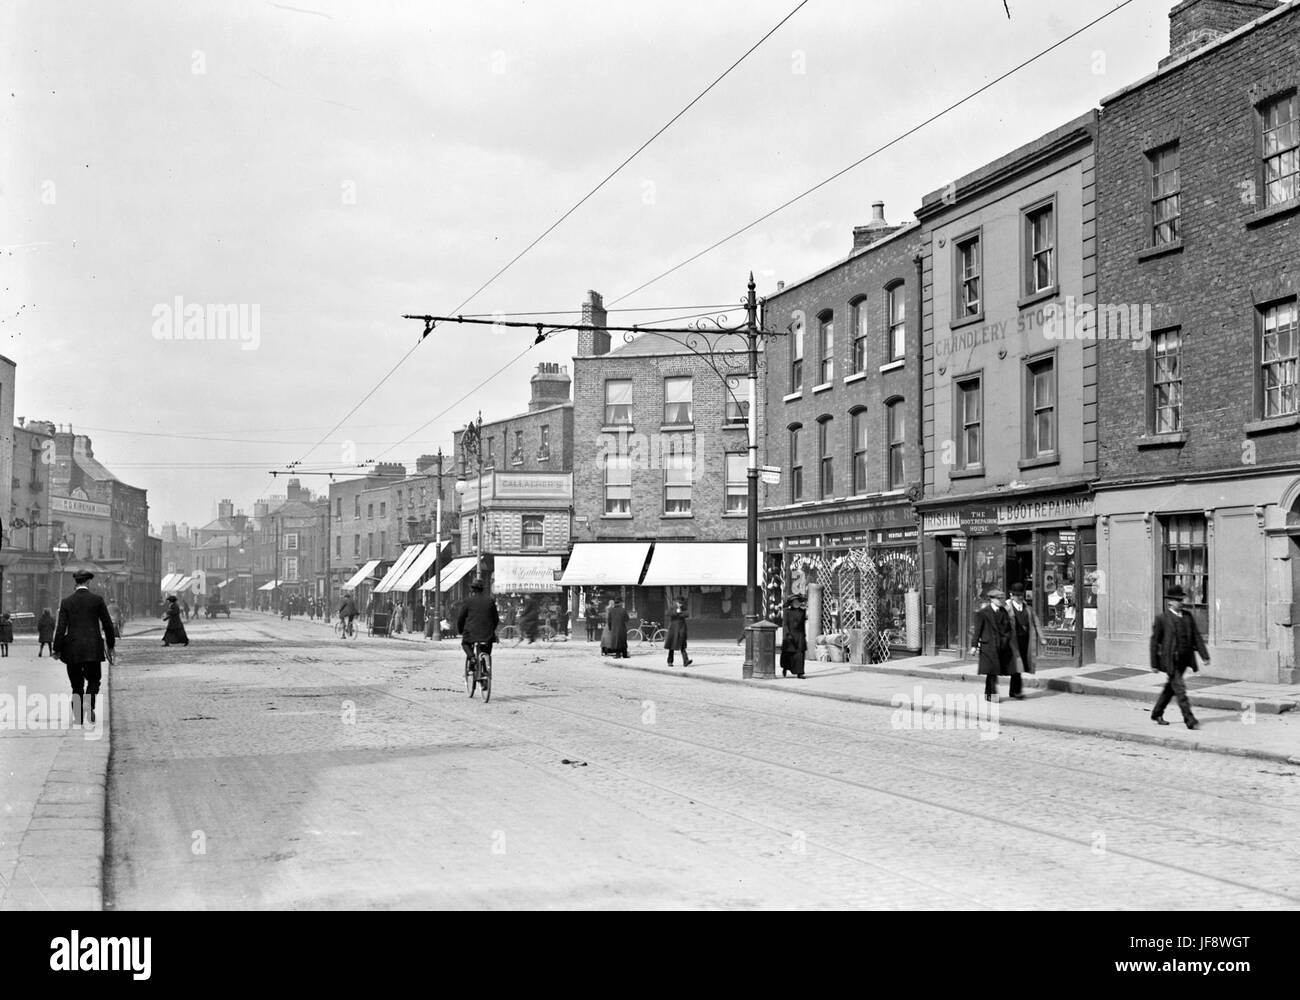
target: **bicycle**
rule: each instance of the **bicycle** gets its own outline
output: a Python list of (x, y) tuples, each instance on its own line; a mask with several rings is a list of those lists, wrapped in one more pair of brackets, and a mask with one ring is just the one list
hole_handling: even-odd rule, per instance
[(333, 626), (333, 631), (336, 638), (344, 638), (355, 639), (356, 635), (355, 625), (343, 619), (338, 619)]
[(468, 696), (473, 699), (476, 687), (482, 688), (484, 704), (489, 702), (491, 693), (491, 657), (487, 649), (489, 644), (481, 642), (474, 642), (472, 655), (466, 658), (465, 679)]
[(667, 632), (659, 623), (651, 620), (643, 620), (639, 626), (628, 628), (628, 640), (629, 644), (634, 642), (652, 644), (661, 643), (666, 640)]

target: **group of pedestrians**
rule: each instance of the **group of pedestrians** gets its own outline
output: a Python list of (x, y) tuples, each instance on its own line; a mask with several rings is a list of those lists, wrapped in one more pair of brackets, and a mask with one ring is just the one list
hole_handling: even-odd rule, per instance
[[(1040, 626), (1033, 608), (1026, 602), (1024, 584), (1012, 584), (1010, 600), (999, 588), (987, 592), (988, 603), (976, 612), (971, 651), (979, 657), (978, 673), (985, 677), (985, 699), (994, 702), (998, 701), (998, 678), (1004, 674), (1010, 677), (1009, 695), (1012, 699), (1023, 700), (1023, 674), (1036, 671)], [(1187, 670), (1198, 671), (1197, 653), (1208, 666), (1210, 657), (1194, 616), (1183, 604), (1187, 594), (1180, 585), (1174, 584), (1166, 589), (1164, 610), (1155, 617), (1149, 646), (1151, 670), (1166, 674), (1166, 681), (1151, 713), (1152, 720), (1160, 725), (1169, 725), (1162, 715), (1171, 701), (1176, 700), (1187, 728), (1196, 729), (1200, 726), (1192, 711), (1184, 677)]]

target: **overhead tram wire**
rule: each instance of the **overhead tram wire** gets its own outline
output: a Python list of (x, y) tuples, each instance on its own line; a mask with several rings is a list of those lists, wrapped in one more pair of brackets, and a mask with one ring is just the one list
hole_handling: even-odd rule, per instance
[(1123, 0), (1116, 6), (1009, 70), (845, 167), (739, 229), (612, 301), (611, 305), (623, 301), (722, 246), (888, 149), (983, 93), (1111, 16), (1135, 1)]
[[(798, 4), (711, 83), (567, 211), (510, 261), (450, 312), (457, 313), (508, 270), (552, 232), (705, 96), (803, 7), (810, 1), (801, 0)], [(363, 405), (378, 391), (409, 358), (426, 338), (422, 336), (364, 397), (310, 449), (294, 465), (299, 464), (324, 443)]]
[(451, 312), (457, 315), (463, 307), (473, 300), (558, 227), (571, 215), (602, 188), (724, 79), (810, 1), (801, 0), (798, 4), (694, 98), (627, 157), (574, 205), (550, 226)]
[[(1123, 0), (1116, 6), (967, 95), (849, 165), (726, 237), (612, 301), (611, 306), (623, 301), (714, 250), (842, 176), (846, 173), (966, 103), (1133, 3), (1135, 0)], [(513, 358), (477, 386), (431, 420), (381, 453), (385, 454), (409, 440), (485, 384), (498, 376), (521, 358), (526, 351)], [(796, 7), (786, 19), (800, 8)]]

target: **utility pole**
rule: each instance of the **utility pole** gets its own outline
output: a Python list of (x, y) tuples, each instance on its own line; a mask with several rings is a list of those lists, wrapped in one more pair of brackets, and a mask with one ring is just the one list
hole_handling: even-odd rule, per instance
[(433, 635), (435, 639), (441, 640), (441, 623), (442, 619), (441, 600), (441, 546), (442, 488), (443, 466), (443, 454), (440, 447), (436, 455), (437, 469), (437, 488), (435, 526), (435, 553), (434, 624)]
[(743, 666), (743, 677), (753, 677), (755, 664), (754, 633), (750, 628), (759, 620), (759, 600), (757, 570), (758, 500), (757, 387), (758, 368), (757, 357), (758, 320), (755, 282), (751, 271), (748, 284), (746, 337), (748, 341), (748, 450), (746, 555), (747, 597), (745, 660)]

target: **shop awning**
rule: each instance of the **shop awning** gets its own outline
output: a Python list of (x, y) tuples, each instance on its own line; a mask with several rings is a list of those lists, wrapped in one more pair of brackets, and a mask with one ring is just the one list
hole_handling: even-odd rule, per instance
[[(446, 593), (467, 574), (474, 570), (477, 562), (476, 557), (460, 557), (451, 561), (440, 573), (441, 592)], [(432, 591), (437, 581), (436, 577), (426, 582), (420, 589), (424, 591)]]
[[(401, 592), (408, 592), (419, 584), (422, 576), (433, 567), (439, 553), (439, 547), (435, 544), (431, 543), (426, 545), (410, 563), (402, 575), (393, 585), (391, 590)], [(450, 541), (443, 541), (440, 549), (445, 550), (450, 545)]]
[(743, 586), (747, 583), (746, 546), (744, 542), (709, 542), (691, 543), (657, 542), (642, 585), (647, 586)]
[(556, 576), (561, 567), (561, 557), (544, 555), (530, 556), (499, 556), (494, 556), (494, 568), (492, 578), (492, 589), (498, 593), (552, 593), (560, 591), (561, 586)]
[(276, 589), (282, 581), (274, 580), (258, 588), (259, 591), (270, 591)]
[(380, 564), (380, 560), (370, 560), (363, 565), (361, 569), (345, 582), (342, 586), (342, 590), (348, 591), (356, 589), (359, 585), (372, 576), (377, 568)]
[(172, 572), (166, 575), (162, 580), (160, 584), (160, 591), (165, 593), (172, 590), (179, 581), (184, 578), (184, 574)]
[(424, 547), (423, 545), (410, 545), (405, 548), (402, 553), (384, 577), (374, 588), (373, 593), (377, 594), (389, 592)]
[(636, 585), (640, 583), (640, 578), (651, 543), (645, 542), (629, 543), (576, 543), (561, 582), (563, 586), (582, 585)]

